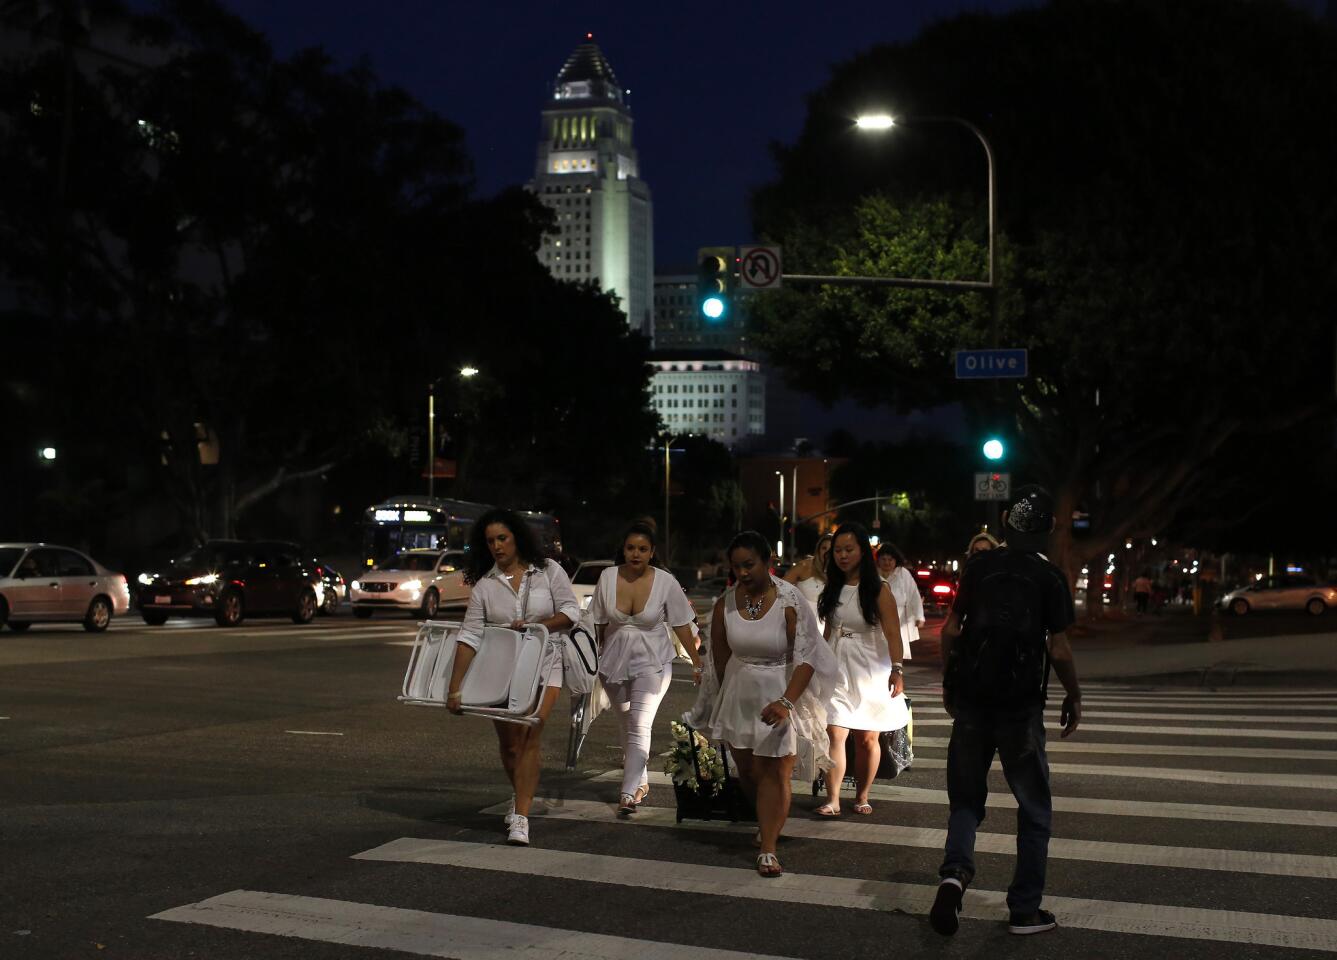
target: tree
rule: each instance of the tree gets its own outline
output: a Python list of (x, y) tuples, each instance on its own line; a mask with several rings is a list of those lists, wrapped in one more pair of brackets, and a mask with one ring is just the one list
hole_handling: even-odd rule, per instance
[[(844, 392), (868, 399), (890, 373), (903, 407), (953, 399), (964, 402), (980, 425), (1005, 426), (1057, 497), (1059, 524), (1053, 555), (1071, 572), (1130, 536), (1150, 536), (1183, 518), (1215, 480), (1223, 451), (1235, 440), (1257, 440), (1331, 412), (1331, 310), (1337, 275), (1330, 254), (1337, 229), (1337, 197), (1324, 188), (1336, 156), (1325, 131), (1337, 116), (1335, 39), (1306, 15), (1279, 3), (1126, 0), (1097, 4), (1061, 1), (999, 17), (969, 15), (934, 26), (908, 45), (876, 48), (836, 69), (829, 84), (812, 96), (805, 128), (795, 145), (776, 149), (779, 178), (758, 193), (753, 207), (761, 236), (784, 244), (792, 271), (979, 279), (984, 273), (983, 156), (975, 139), (948, 126), (906, 124), (878, 140), (853, 142), (848, 118), (875, 104), (898, 115), (962, 115), (983, 127), (999, 161), (1002, 290), (995, 305), (983, 296), (842, 288), (790, 289), (757, 305), (757, 338), (800, 383), (828, 397)], [(1030, 348), (1032, 377), (982, 389), (950, 380), (950, 351), (988, 344), (995, 309), (1004, 344)], [(1075, 508), (1091, 512), (1091, 533), (1075, 541), (1067, 518)]]
[[(614, 301), (596, 290), (559, 284), (533, 256), (553, 215), (519, 189), (483, 201), (472, 198), (471, 167), (460, 128), (361, 67), (341, 70), (319, 49), (277, 59), (263, 38), (211, 0), (169, 0), (152, 16), (134, 15), (115, 2), (96, 5), (91, 33), (59, 42), (60, 25), (20, 2), (35, 35), (31, 51), (0, 67), (6, 137), (0, 144), (0, 268), (20, 286), (28, 314), (47, 318), (38, 327), (22, 322), (35, 359), (32, 383), (72, 435), (88, 420), (88, 395), (60, 389), (61, 382), (95, 385), (98, 402), (125, 426), (110, 443), (84, 437), (79, 447), (90, 469), (117, 478), (118, 495), (158, 485), (173, 498), (188, 536), (235, 535), (258, 507), (301, 481), (338, 474), (341, 465), (397, 457), (410, 426), (421, 422), (428, 384), (439, 378), (465, 472), (459, 488), (485, 499), (522, 505), (570, 503), (579, 475), (593, 473), (601, 493), (622, 485), (656, 423), (648, 408), (644, 342), (630, 335)], [(617, 431), (597, 471), (582, 462), (578, 437), (602, 415)], [(484, 370), (465, 390), (452, 375), (466, 361)]]

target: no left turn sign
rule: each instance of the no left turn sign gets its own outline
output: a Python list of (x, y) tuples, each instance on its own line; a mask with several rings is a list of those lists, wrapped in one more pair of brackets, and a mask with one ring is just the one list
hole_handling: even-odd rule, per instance
[(739, 280), (742, 287), (753, 289), (779, 289), (782, 283), (782, 267), (781, 250), (779, 246), (745, 245), (740, 247), (740, 257)]

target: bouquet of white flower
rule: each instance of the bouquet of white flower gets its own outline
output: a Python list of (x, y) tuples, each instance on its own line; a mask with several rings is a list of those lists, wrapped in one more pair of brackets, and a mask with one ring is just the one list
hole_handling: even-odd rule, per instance
[(666, 755), (664, 769), (675, 785), (684, 787), (702, 797), (715, 797), (723, 790), (726, 774), (724, 760), (720, 753), (703, 734), (679, 722), (674, 721), (670, 723), (674, 745)]

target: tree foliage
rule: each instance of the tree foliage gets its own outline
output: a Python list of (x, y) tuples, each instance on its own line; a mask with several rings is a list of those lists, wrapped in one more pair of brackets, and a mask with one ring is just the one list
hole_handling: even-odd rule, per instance
[[(656, 423), (646, 401), (645, 343), (629, 334), (615, 302), (597, 290), (560, 284), (533, 256), (552, 215), (523, 190), (475, 200), (462, 130), (399, 89), (382, 85), (367, 67), (339, 68), (319, 49), (279, 59), (261, 36), (210, 0), (169, 0), (153, 15), (136, 15), (113, 3), (99, 4), (91, 24), (16, 5), (32, 31), (33, 45), (0, 66), (4, 137), (0, 142), (0, 266), (21, 295), (6, 323), (34, 363), (25, 366), (31, 397), (84, 454), (127, 498), (152, 488), (172, 497), (188, 535), (235, 534), (255, 507), (293, 484), (369, 458), (399, 459), (397, 488), (420, 483), (408, 467), (404, 437), (424, 417), (428, 384), (437, 379), (464, 472), (454, 492), (527, 507), (567, 503), (584, 472), (577, 438), (600, 416), (611, 426), (610, 462), (595, 475), (601, 492), (624, 485)], [(86, 436), (89, 400), (114, 413), (114, 440)], [(484, 370), (468, 390), (453, 375), (464, 362)], [(80, 383), (76, 397), (59, 384)]]
[[(806, 124), (796, 144), (777, 148), (778, 179), (758, 192), (754, 206), (760, 234), (785, 245), (789, 270), (981, 280), (985, 272), (984, 153), (970, 132), (947, 123), (904, 123), (876, 140), (852, 132), (850, 118), (875, 106), (903, 117), (960, 116), (982, 127), (998, 159), (1000, 296), (838, 288), (788, 291), (759, 305), (758, 337), (801, 383), (825, 394), (873, 398), (891, 378), (903, 406), (960, 399), (981, 425), (1005, 425), (1024, 448), (1035, 475), (1058, 493), (1060, 518), (1079, 507), (1093, 514), (1090, 536), (1076, 542), (1062, 519), (1056, 550), (1072, 570), (1127, 536), (1148, 536), (1175, 526), (1191, 536), (1244, 438), (1255, 457), (1298, 422), (1330, 446), (1331, 433), (1313, 419), (1330, 411), (1337, 196), (1326, 188), (1337, 153), (1326, 131), (1337, 118), (1337, 46), (1330, 32), (1283, 3), (1127, 0), (1097, 4), (1062, 0), (1000, 17), (970, 15), (939, 24), (909, 44), (876, 48), (835, 69), (829, 84), (811, 96)], [(995, 309), (1001, 344), (1030, 348), (1031, 378), (982, 387), (951, 380), (950, 352), (990, 344)]]

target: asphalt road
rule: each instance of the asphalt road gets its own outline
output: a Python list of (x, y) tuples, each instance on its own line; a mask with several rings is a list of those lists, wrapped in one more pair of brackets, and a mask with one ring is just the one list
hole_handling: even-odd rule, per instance
[[(1290, 689), (1220, 692), (1091, 685), (1084, 730), (1050, 750), (1057, 807), (1047, 892), (1061, 930), (1025, 941), (1006, 935), (999, 897), (1010, 879), (1012, 815), (1005, 805), (991, 810), (980, 839), (979, 869), (958, 937), (944, 945), (923, 919), (940, 859), (947, 724), (923, 661), (911, 666), (911, 688), (916, 696), (916, 765), (895, 781), (874, 787), (874, 815), (816, 822), (807, 795), (798, 796), (780, 856), (788, 872), (780, 881), (755, 875), (748, 827), (674, 821), (672, 788), (656, 782), (647, 808), (628, 824), (613, 817), (619, 754), (611, 716), (596, 721), (577, 772), (564, 772), (566, 699), (560, 701), (545, 739), (545, 815), (532, 819), (533, 848), (506, 848), (495, 807), (509, 796), (488, 722), (396, 703), (413, 623), (339, 618), (304, 626), (257, 620), (236, 631), (201, 623), (150, 629), (124, 621), (102, 636), (44, 625), (0, 639), (0, 958), (312, 958), (556, 956), (707, 957), (718, 951), (805, 958), (954, 956), (1280, 958), (1337, 952), (1337, 692)], [(656, 749), (664, 749), (666, 721), (688, 707), (694, 691), (685, 680), (674, 684), (657, 722)], [(1007, 790), (996, 769), (992, 788), (1002, 804)]]

